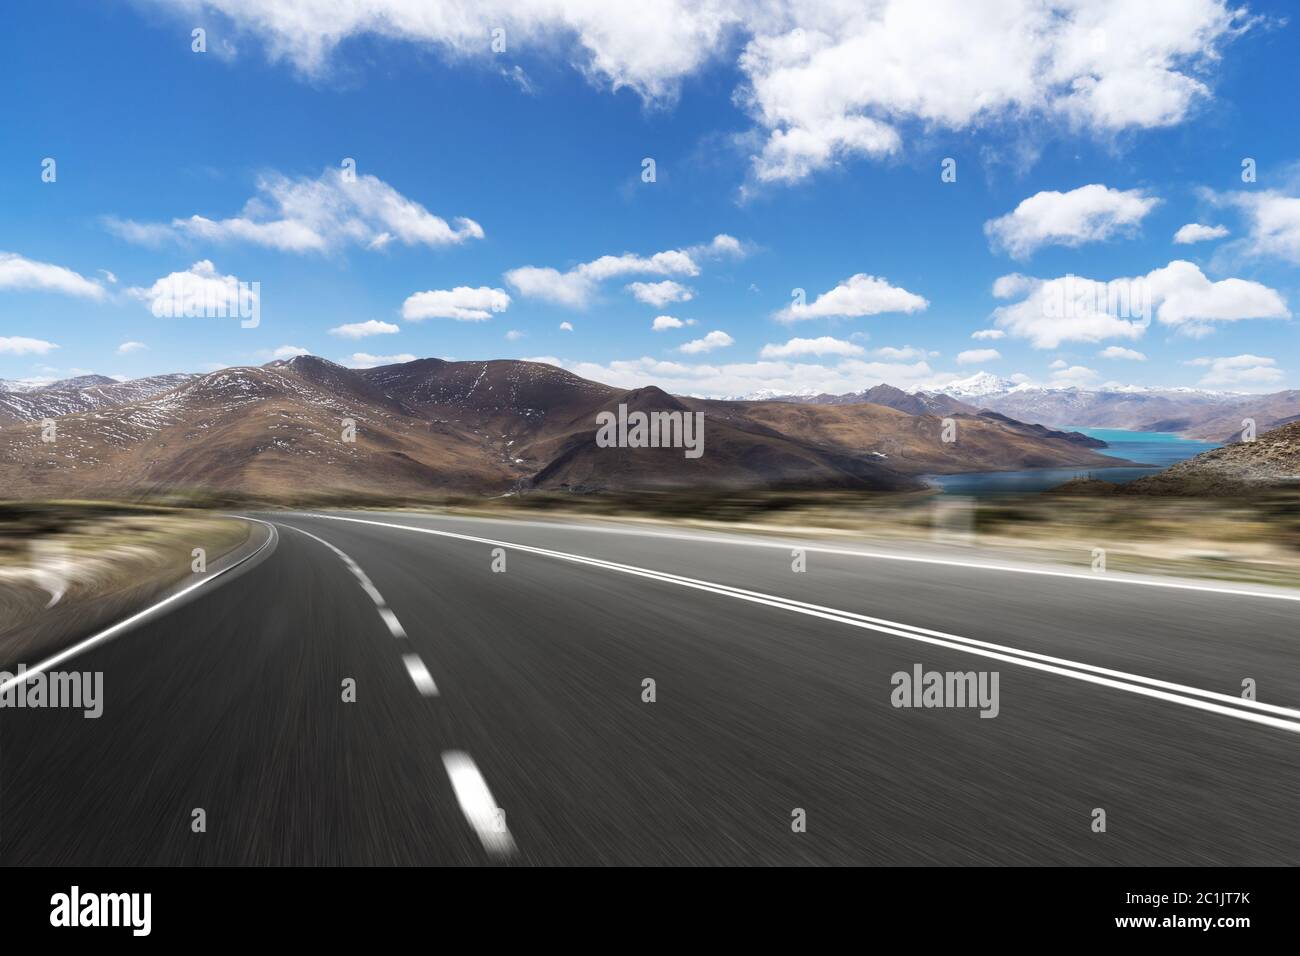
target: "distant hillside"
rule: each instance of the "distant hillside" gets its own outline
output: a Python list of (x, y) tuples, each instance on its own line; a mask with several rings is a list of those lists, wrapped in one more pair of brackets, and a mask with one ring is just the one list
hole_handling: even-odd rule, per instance
[(1300, 487), (1300, 422), (1293, 423), (1261, 434), (1254, 441), (1229, 444), (1178, 463), (1160, 473), (1139, 479), (1127, 485), (1124, 492), (1132, 494), (1233, 495), (1268, 488)]
[[(674, 397), (654, 387), (626, 390), (586, 380), (548, 364), (517, 361), (450, 362), (432, 359), (357, 371), (308, 355), (260, 367), (237, 367), (197, 376), (162, 376), (133, 383), (84, 382), (28, 392), (8, 407), (26, 420), (0, 428), (0, 481), (10, 496), (140, 496), (187, 489), (291, 499), (305, 494), (404, 497), (456, 492), (493, 495), (533, 488), (587, 493), (669, 488), (698, 489), (828, 488), (896, 491), (921, 489), (920, 474), (1067, 466), (1106, 467), (1124, 463), (1098, 454), (1075, 436), (985, 413), (949, 412), (958, 421), (957, 442), (941, 442), (941, 416), (915, 415), (876, 404), (831, 405), (717, 401)], [(622, 407), (634, 411), (704, 414), (705, 454), (691, 459), (679, 448), (601, 448), (595, 443), (597, 414)], [(39, 418), (56, 418), (57, 442), (42, 443)], [(344, 419), (356, 422), (355, 443), (341, 440)]]
[(1175, 464), (1164, 471), (1123, 484), (1115, 484), (1093, 478), (1075, 479), (1053, 489), (1051, 493), (1065, 495), (1127, 495), (1209, 497), (1246, 496), (1257, 492), (1293, 489), (1300, 490), (1300, 421), (1260, 434), (1254, 442), (1239, 442), (1214, 449)]
[[(155, 376), (122, 382), (103, 376), (84, 376), (35, 387), (27, 386), (11, 391), (0, 389), (0, 425), (51, 418), (119, 405), (165, 393), (196, 376), (181, 373)], [(17, 383), (2, 383), (12, 387)]]
[(840, 405), (869, 403), (886, 406), (913, 415), (923, 415), (927, 414), (944, 416), (956, 413), (977, 414), (979, 408), (943, 394), (909, 393), (890, 385), (882, 384), (860, 392), (834, 395), (824, 393), (813, 396), (779, 396), (768, 400), (825, 405)]
[(1176, 433), (1185, 437), (1226, 443), (1239, 439), (1246, 417), (1254, 420), (1259, 433), (1300, 419), (1300, 389), (1261, 395), (1219, 392), (1186, 388), (1110, 388), (1048, 387), (1025, 384), (983, 372), (934, 390), (905, 391), (885, 384), (865, 391), (839, 395), (783, 396), (771, 400), (828, 405), (874, 402), (914, 414), (941, 414), (974, 413), (982, 409), (997, 412), (1020, 422), (1037, 423), (1051, 430), (1086, 427)]

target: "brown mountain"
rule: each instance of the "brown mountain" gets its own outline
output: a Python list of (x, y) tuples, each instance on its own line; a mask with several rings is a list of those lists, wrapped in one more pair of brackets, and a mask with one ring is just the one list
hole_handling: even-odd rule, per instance
[[(0, 426), (0, 481), (13, 496), (135, 496), (189, 490), (291, 498), (313, 495), (408, 497), (445, 492), (496, 494), (527, 488), (591, 492), (654, 488), (834, 488), (901, 490), (920, 488), (919, 474), (1061, 466), (1103, 467), (1124, 462), (1099, 455), (1065, 435), (999, 417), (957, 414), (957, 442), (940, 442), (941, 419), (934, 415), (912, 415), (876, 404), (828, 405), (704, 400), (671, 396), (654, 387), (625, 390), (593, 382), (543, 363), (511, 361), (456, 362), (428, 359), (367, 370), (350, 369), (306, 355), (260, 367), (239, 367), (182, 379), (167, 392), (108, 404), (56, 418), (57, 442), (43, 443), (38, 421)], [(630, 411), (704, 415), (704, 454), (690, 458), (682, 448), (599, 448), (596, 439), (598, 413)], [(355, 422), (355, 442), (343, 440), (345, 420)]]

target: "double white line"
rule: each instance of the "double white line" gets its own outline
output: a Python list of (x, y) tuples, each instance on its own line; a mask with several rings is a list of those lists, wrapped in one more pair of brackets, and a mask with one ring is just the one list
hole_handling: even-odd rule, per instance
[(962, 652), (1105, 687), (1295, 733), (1300, 733), (1300, 710), (1275, 705), (1011, 647), (773, 595), (636, 566), (532, 546), (442, 530), (371, 520), (315, 513), (316, 518), (377, 526), (503, 547), (694, 589), (876, 632)]

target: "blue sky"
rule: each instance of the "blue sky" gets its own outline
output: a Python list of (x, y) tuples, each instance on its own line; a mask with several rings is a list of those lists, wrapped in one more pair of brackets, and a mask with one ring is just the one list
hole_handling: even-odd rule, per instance
[[(1252, 3), (1235, 13), (1210, 0), (1145, 5), (1050, 3), (841, 5), (790, 0), (661, 0), (633, 7), (538, 0), (470, 3), (403, 0), (167, 0), (18, 2), (0, 44), (13, 88), (0, 160), (0, 378), (55, 378), (89, 371), (126, 377), (262, 362), (301, 349), (355, 366), (392, 356), (548, 359), (596, 380), (700, 394), (935, 386), (983, 371), (1042, 384), (1189, 386), (1261, 392), (1300, 386), (1293, 314), (1300, 302), (1300, 137), (1294, 101), (1300, 42), (1283, 6)], [(254, 329), (231, 317), (168, 315), (165, 292), (208, 287), (258, 283), (260, 320)], [(1147, 315), (1086, 307), (1096, 287), (1074, 284), (1085, 304), (1060, 315), (1065, 276), (1123, 283)], [(1200, 224), (1225, 234), (1176, 243), (1179, 228)], [(206, 53), (192, 50), (194, 28), (206, 29)], [(492, 30), (504, 29), (505, 51), (492, 51)], [(955, 183), (940, 176), (947, 158), (956, 161)], [(1255, 182), (1241, 180), (1245, 158), (1254, 160)], [(642, 181), (645, 158), (654, 159), (655, 182)], [(654, 332), (656, 316), (681, 323)]]

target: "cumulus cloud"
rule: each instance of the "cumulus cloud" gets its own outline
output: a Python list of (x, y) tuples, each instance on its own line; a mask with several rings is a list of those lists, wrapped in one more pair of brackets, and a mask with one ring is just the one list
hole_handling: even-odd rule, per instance
[(1203, 241), (1218, 239), (1228, 235), (1229, 231), (1226, 227), (1219, 225), (1210, 226), (1198, 223), (1188, 223), (1179, 228), (1176, 232), (1173, 241), (1177, 244), (1191, 244)]
[(1125, 130), (1166, 127), (1179, 123), (1212, 95), (1208, 79), (1226, 44), (1254, 22), (1247, 13), (1220, 0), (1191, 0), (1175, 4), (1093, 3), (1082, 0), (932, 0), (921, 7), (910, 0), (846, 3), (787, 0), (656, 0), (651, 13), (636, 5), (545, 0), (312, 0), (167, 0), (191, 21), (197, 12), (216, 11), (263, 42), (268, 55), (314, 77), (327, 73), (333, 51), (350, 37), (370, 35), (417, 43), (452, 59), (477, 58), (489, 64), (491, 29), (502, 27), (512, 42), (575, 67), (598, 87), (634, 89), (647, 103), (672, 103), (685, 80), (739, 47), (737, 100), (755, 122), (753, 176), (759, 182), (792, 182), (844, 159), (896, 154), (911, 126), (963, 131), (1015, 120), (1046, 121), (1108, 137)]
[(681, 319), (667, 315), (660, 315), (655, 318), (652, 323), (652, 331), (659, 332), (668, 330), (681, 328), (695, 324), (695, 319)]
[(220, 274), (211, 260), (200, 260), (184, 271), (174, 272), (155, 281), (149, 288), (133, 287), (127, 290), (127, 294), (145, 303), (156, 317), (165, 318), (203, 316), (214, 317), (247, 314), (260, 308), (260, 288), (255, 284), (241, 282), (236, 276)]
[(0, 290), (53, 292), (76, 297), (100, 300), (105, 298), (106, 292), (100, 284), (62, 266), (28, 259), (15, 253), (0, 252)]
[(870, 361), (857, 357), (844, 358), (832, 365), (781, 360), (714, 364), (700, 364), (647, 357), (603, 363), (563, 360), (547, 356), (538, 360), (557, 365), (583, 377), (623, 388), (655, 385), (671, 393), (707, 397), (734, 397), (761, 394), (805, 394), (857, 392), (877, 384), (886, 383), (902, 388), (937, 388), (956, 379), (957, 375), (936, 373), (925, 361), (907, 363)]
[(720, 348), (727, 347), (734, 344), (734, 339), (724, 331), (716, 330), (708, 332), (704, 337), (690, 341), (679, 347), (679, 351), (689, 354), (705, 353)]
[(1068, 386), (1075, 386), (1082, 387), (1094, 381), (1099, 375), (1095, 370), (1082, 366), (1075, 365), (1059, 369), (1052, 373), (1051, 377), (1054, 384)]
[[(574, 308), (587, 308), (603, 280), (636, 274), (695, 276), (700, 275), (700, 249), (710, 249), (711, 245), (683, 250), (668, 250), (646, 257), (628, 253), (620, 255), (605, 255), (563, 272), (551, 267), (522, 266), (505, 273), (506, 280), (519, 294)], [(670, 301), (684, 301), (690, 298), (689, 290), (674, 282), (661, 283), (634, 283), (628, 287), (640, 300), (659, 307)], [(731, 238), (719, 236), (713, 242)]]
[(491, 314), (505, 311), (511, 303), (511, 297), (502, 289), (486, 287), (473, 288), (463, 286), (448, 290), (430, 290), (413, 294), (404, 301), (401, 313), (403, 318), (410, 321), (419, 321), (431, 318), (448, 318), (460, 321), (484, 321), (490, 319)]
[(972, 333), (970, 337), (974, 340), (980, 341), (989, 340), (999, 340), (1005, 338), (1006, 332), (1000, 329), (982, 329)]
[(574, 331), (574, 327), (571, 323), (567, 321), (560, 322), (559, 329), (562, 331), (566, 331), (570, 332)]
[(1105, 241), (1118, 234), (1130, 234), (1160, 201), (1136, 189), (1123, 191), (1091, 183), (1068, 192), (1042, 191), (1020, 202), (1012, 212), (984, 223), (985, 232), (994, 248), (1003, 250), (1016, 258), (1024, 258), (1042, 246), (1053, 245), (1076, 247), (1089, 242)]
[(329, 253), (354, 244), (377, 250), (395, 241), (407, 245), (441, 246), (484, 237), (483, 228), (475, 221), (461, 216), (451, 224), (373, 175), (350, 173), (343, 169), (327, 169), (317, 178), (268, 175), (258, 180), (255, 196), (246, 203), (240, 215), (216, 220), (197, 214), (163, 223), (142, 223), (111, 218), (105, 221), (108, 229), (128, 241), (154, 245), (169, 239), (197, 239), (210, 242), (245, 243), (294, 253)]
[(899, 151), (904, 124), (963, 131), (1013, 119), (1044, 118), (1107, 137), (1123, 130), (1164, 127), (1178, 123), (1211, 94), (1202, 68), (1214, 64), (1222, 47), (1251, 21), (1219, 0), (1200, 0), (1184, 5), (1099, 4), (1067, 0), (988, 2), (940, 0), (919, 6), (906, 0), (868, 4), (784, 3), (770, 19), (760, 17), (740, 62), (748, 81), (743, 99), (767, 138), (753, 164), (757, 180), (791, 182), (848, 157), (886, 155)]
[(117, 353), (123, 355), (134, 353), (140, 351), (147, 350), (148, 347), (145, 343), (137, 341), (128, 341), (120, 344), (116, 349)]
[(957, 365), (980, 364), (1000, 359), (1002, 356), (998, 350), (990, 348), (961, 351), (956, 357)]
[(521, 330), (513, 329), (506, 332), (504, 337), (508, 341), (516, 341), (526, 337), (526, 333)]
[(814, 338), (792, 338), (783, 344), (765, 344), (760, 352), (760, 359), (780, 359), (806, 355), (820, 356), (827, 355), (852, 356), (863, 355), (865, 351), (862, 347), (851, 342), (827, 336)]
[(921, 359), (938, 356), (939, 352), (927, 352), (926, 350), (908, 345), (901, 347), (886, 346), (875, 349), (871, 353), (873, 357), (894, 360), (904, 360)]
[(400, 329), (396, 324), (373, 320), (368, 320), (363, 322), (343, 324), (329, 329), (329, 334), (344, 338), (357, 339), (375, 335), (399, 333)]
[(1103, 282), (1070, 275), (1048, 281), (1017, 276), (1016, 287), (1025, 298), (993, 310), (994, 324), (1014, 337), (1028, 340), (1035, 348), (1056, 348), (1065, 341), (1098, 342), (1113, 338), (1135, 340), (1143, 336), (1153, 318), (1181, 333), (1196, 336), (1210, 331), (1214, 322), (1269, 318), (1286, 318), (1291, 315), (1280, 293), (1257, 282), (1235, 278), (1212, 281), (1193, 263), (1177, 260), (1146, 275)]
[(1143, 353), (1136, 350), (1119, 346), (1110, 346), (1097, 353), (1099, 357), (1107, 359), (1118, 360), (1147, 361), (1147, 356)]
[(29, 354), (42, 355), (60, 347), (56, 344), (45, 340), (19, 336), (0, 336), (0, 354), (24, 355)]
[(929, 303), (922, 297), (900, 287), (892, 286), (886, 279), (859, 273), (845, 280), (834, 288), (820, 295), (810, 304), (793, 303), (775, 314), (774, 318), (782, 322), (792, 322), (825, 317), (855, 317), (894, 312), (911, 313), (926, 309)]
[(1242, 250), (1250, 257), (1268, 256), (1291, 264), (1300, 265), (1300, 197), (1287, 195), (1275, 189), (1258, 192), (1242, 192), (1222, 195), (1207, 193), (1207, 197), (1217, 202), (1239, 208), (1245, 217), (1248, 225), (1248, 232), (1241, 244)]
[(1198, 383), (1204, 386), (1233, 386), (1262, 387), (1274, 384), (1283, 377), (1283, 371), (1276, 367), (1275, 359), (1248, 354), (1227, 357), (1204, 357), (1188, 361), (1186, 365), (1204, 367), (1208, 370)]
[(693, 291), (673, 280), (664, 280), (657, 282), (634, 282), (625, 287), (637, 300), (655, 307), (662, 307), (668, 303), (688, 301), (693, 298)]
[(416, 360), (416, 356), (409, 353), (404, 353), (392, 355), (375, 355), (363, 352), (354, 353), (342, 363), (350, 367), (363, 369), (396, 364), (402, 364)]

